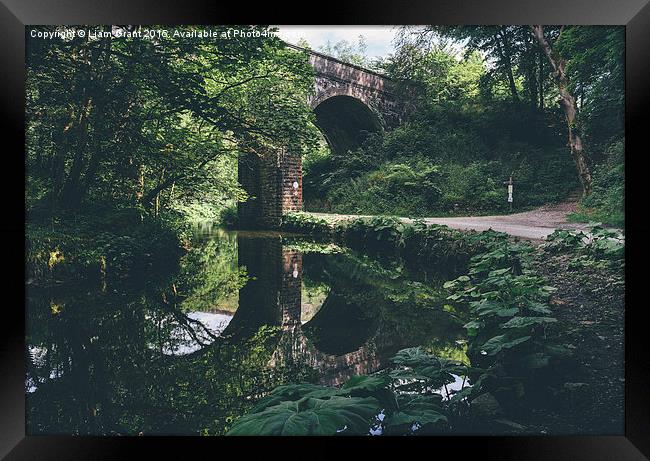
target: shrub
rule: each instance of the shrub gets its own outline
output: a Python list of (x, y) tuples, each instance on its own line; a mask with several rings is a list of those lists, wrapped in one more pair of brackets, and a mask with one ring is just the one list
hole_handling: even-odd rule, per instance
[(312, 235), (325, 237), (331, 235), (332, 229), (328, 222), (307, 213), (297, 212), (285, 214), (282, 218), (281, 226), (282, 230), (300, 233), (306, 233)]
[(233, 228), (237, 226), (238, 222), (238, 213), (236, 203), (222, 209), (220, 213), (219, 219), (221, 224), (228, 228)]
[(619, 227), (624, 227), (624, 200), (625, 196), (624, 159), (624, 152), (625, 148), (624, 141), (620, 140), (610, 145), (607, 150), (607, 161), (593, 170), (593, 186), (591, 194), (581, 200), (578, 212), (572, 216), (572, 219), (583, 222), (596, 221)]

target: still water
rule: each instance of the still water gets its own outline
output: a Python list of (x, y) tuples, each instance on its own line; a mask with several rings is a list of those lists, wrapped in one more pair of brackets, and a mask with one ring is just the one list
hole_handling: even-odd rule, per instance
[(210, 226), (196, 229), (195, 244), (172, 275), (118, 283), (28, 290), (27, 372), (27, 434), (141, 434), (222, 435), (235, 418), (247, 412), (258, 398), (279, 384), (309, 382), (337, 386), (356, 375), (373, 373), (389, 365), (391, 357), (402, 348), (425, 345), (437, 355), (467, 362), (463, 322), (445, 302), (442, 284), (446, 279), (444, 268), (430, 268), (429, 272), (408, 270), (399, 259), (371, 257), (333, 244), (319, 244), (294, 236), (275, 233), (227, 232)]

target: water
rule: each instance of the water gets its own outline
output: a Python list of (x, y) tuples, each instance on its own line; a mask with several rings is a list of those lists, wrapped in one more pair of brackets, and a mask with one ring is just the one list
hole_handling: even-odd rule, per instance
[(338, 386), (354, 375), (372, 373), (388, 366), (393, 355), (402, 348), (425, 345), (437, 355), (467, 362), (463, 322), (444, 301), (444, 268), (432, 268), (427, 272), (410, 272), (400, 260), (370, 257), (332, 244), (316, 244), (294, 236), (275, 233), (227, 232), (211, 227), (197, 230), (196, 246), (182, 259), (178, 272), (161, 282), (135, 281), (128, 283), (28, 291), (28, 322), (27, 429), (29, 434), (222, 434), (236, 417), (247, 412), (258, 398), (279, 384), (307, 382)]

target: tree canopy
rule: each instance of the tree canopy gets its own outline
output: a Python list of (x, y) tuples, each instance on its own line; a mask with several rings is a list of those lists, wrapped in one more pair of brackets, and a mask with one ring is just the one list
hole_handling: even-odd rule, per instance
[[(119, 37), (105, 26), (96, 28), (108, 33), (97, 38), (75, 36), (66, 40), (28, 39), (27, 68), (27, 149), (31, 186), (30, 200), (48, 200), (52, 208), (77, 209), (85, 203), (117, 202), (159, 211), (163, 200), (168, 205), (175, 201), (196, 198), (209, 201), (237, 191), (236, 179), (225, 170), (234, 171), (232, 157), (244, 152), (261, 155), (270, 148), (286, 145), (304, 152), (315, 142), (312, 115), (304, 102), (313, 85), (312, 72), (304, 54), (286, 48), (284, 43), (261, 27), (249, 27), (253, 37), (240, 40), (218, 37), (227, 27), (210, 28), (218, 38), (181, 38), (172, 36), (143, 39)], [(203, 28), (185, 27), (180, 30), (190, 33)], [(135, 26), (130, 32), (138, 32), (143, 27)]]

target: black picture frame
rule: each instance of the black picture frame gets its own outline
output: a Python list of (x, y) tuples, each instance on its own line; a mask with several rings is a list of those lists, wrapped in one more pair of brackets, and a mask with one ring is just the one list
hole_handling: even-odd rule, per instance
[[(184, 458), (200, 448), (216, 456), (228, 446), (241, 452), (273, 445), (275, 449), (299, 446), (314, 451), (334, 447), (342, 453), (354, 444), (365, 450), (384, 450), (387, 444), (424, 449), (426, 454), (442, 456), (441, 448), (454, 450), (462, 458), (476, 455), (505, 460), (638, 460), (650, 457), (650, 394), (647, 390), (649, 337), (642, 319), (646, 306), (631, 294), (643, 292), (645, 275), (643, 262), (648, 258), (646, 238), (649, 234), (644, 201), (646, 143), (643, 129), (648, 130), (650, 71), (650, 5), (647, 0), (491, 0), (461, 0), (394, 2), (362, 1), (351, 3), (297, 5), (290, 8), (304, 11), (304, 17), (288, 19), (288, 9), (272, 1), (266, 4), (138, 0), (101, 1), (97, 0), (0, 0), (0, 78), (2, 99), (4, 162), (5, 170), (0, 181), (4, 206), (0, 227), (3, 244), (6, 292), (18, 292), (18, 300), (3, 303), (1, 318), (0, 381), (0, 455), (12, 459), (107, 459), (135, 457), (133, 450), (153, 456)], [(413, 439), (347, 438), (288, 441), (271, 438), (254, 440), (237, 438), (121, 437), (25, 436), (24, 375), (24, 292), (17, 287), (24, 286), (24, 273), (18, 269), (24, 260), (24, 198), (20, 199), (20, 190), (24, 195), (24, 68), (25, 26), (47, 24), (270, 24), (341, 23), (351, 24), (613, 24), (626, 26), (626, 288), (625, 341), (626, 389), (625, 436), (471, 437), (445, 437)]]

